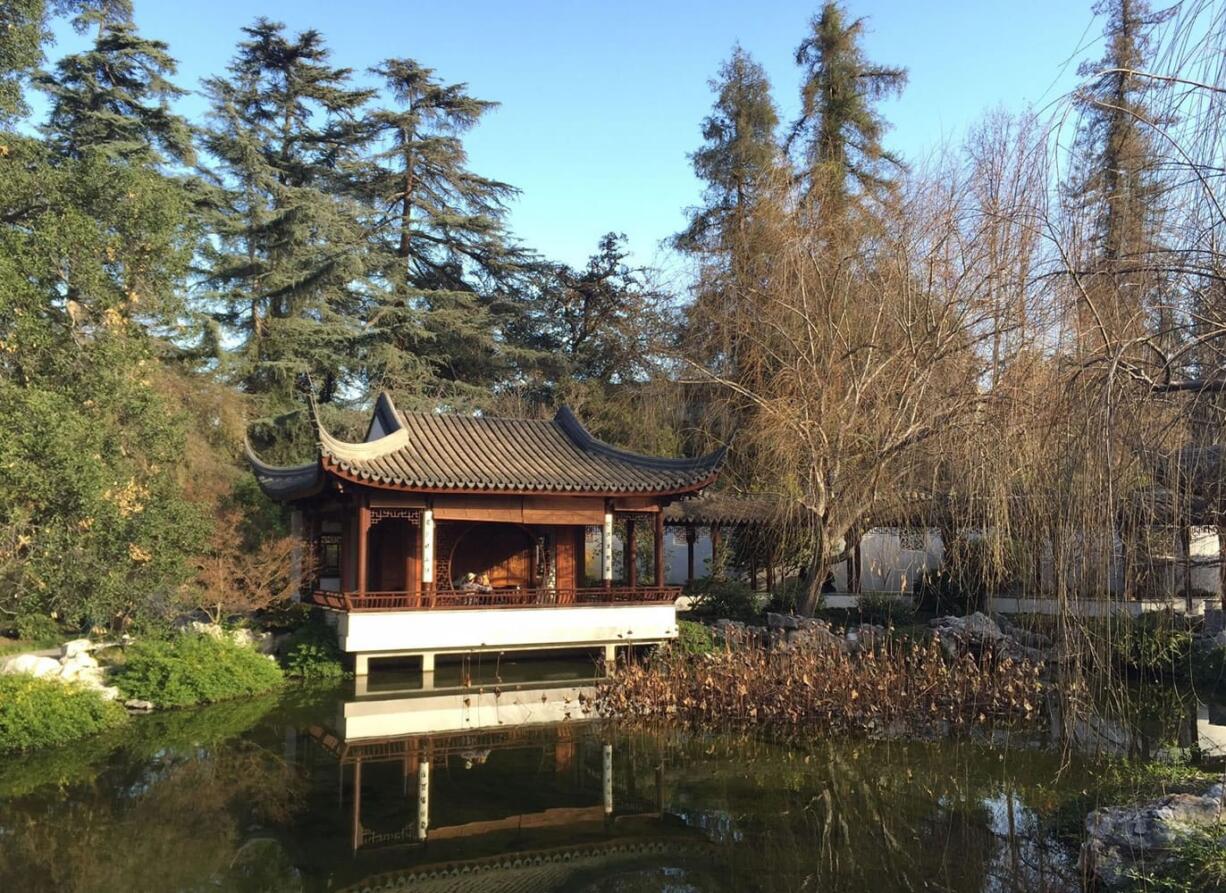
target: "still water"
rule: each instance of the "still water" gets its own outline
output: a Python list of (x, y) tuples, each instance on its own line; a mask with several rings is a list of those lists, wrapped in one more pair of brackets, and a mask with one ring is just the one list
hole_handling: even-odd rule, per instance
[(618, 728), (590, 716), (593, 666), (586, 662), (539, 661), (493, 665), (441, 665), (432, 680), (391, 671), (335, 689), (291, 689), (275, 697), (137, 718), (123, 733), (66, 749), (6, 759), (0, 767), (0, 891), (703, 891), (1078, 890), (1081, 884), (1067, 828), (1079, 825), (1099, 762), (1086, 748), (1153, 758), (1207, 746), (1226, 728), (1183, 700), (1064, 725), (1079, 747), (1057, 745), (1050, 737), (997, 735), (985, 740), (920, 743), (765, 739), (740, 735)]

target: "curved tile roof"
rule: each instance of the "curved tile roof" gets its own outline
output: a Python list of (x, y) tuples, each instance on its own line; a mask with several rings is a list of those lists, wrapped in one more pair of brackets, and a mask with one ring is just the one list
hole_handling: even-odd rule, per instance
[[(511, 419), (443, 414), (399, 412), (385, 393), (379, 397), (367, 442), (354, 445), (331, 436), (316, 420), (322, 467), (334, 474), (377, 487), (436, 492), (647, 494), (661, 495), (693, 491), (713, 481), (723, 463), (724, 450), (697, 458), (665, 458), (646, 456), (616, 448), (593, 437), (568, 408), (561, 408), (552, 420)], [(255, 469), (263, 486), (269, 466)], [(305, 480), (305, 469), (281, 470), (285, 475), (300, 474)]]

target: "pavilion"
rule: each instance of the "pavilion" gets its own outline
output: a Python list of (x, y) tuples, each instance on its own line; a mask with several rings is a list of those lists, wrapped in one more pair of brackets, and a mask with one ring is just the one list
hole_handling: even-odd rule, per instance
[[(420, 655), (424, 672), (433, 670), (435, 654), (603, 647), (608, 660), (617, 646), (659, 642), (676, 636), (675, 601), (681, 589), (665, 585), (664, 508), (677, 498), (698, 493), (715, 481), (723, 461), (723, 450), (698, 458), (658, 458), (622, 450), (594, 438), (565, 406), (551, 421), (400, 412), (386, 393), (379, 395), (364, 443), (345, 442), (328, 433), (311, 407), (319, 447), (314, 461), (291, 467), (268, 466), (248, 446), (248, 458), (261, 487), (272, 498), (292, 507), (293, 526), (312, 557), (310, 579), (301, 598), (334, 614), (342, 649), (355, 655), (356, 675), (366, 675), (371, 659)], [(624, 570), (614, 585), (614, 523), (623, 531)], [(646, 564), (640, 530), (652, 539), (650, 578), (640, 579), (640, 564)]]

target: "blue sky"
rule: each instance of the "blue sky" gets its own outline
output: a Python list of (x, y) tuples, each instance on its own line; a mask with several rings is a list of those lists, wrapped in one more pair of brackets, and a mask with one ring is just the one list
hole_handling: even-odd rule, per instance
[[(799, 75), (791, 57), (818, 2), (699, 0), (575, 2), (518, 0), (422, 3), (415, 0), (218, 0), (136, 0), (136, 20), (146, 35), (167, 41), (180, 63), (179, 84), (195, 91), (201, 78), (224, 69), (244, 26), (260, 14), (285, 22), (291, 29), (316, 28), (325, 33), (337, 63), (360, 71), (390, 56), (412, 56), (450, 81), (466, 81), (474, 95), (503, 103), (467, 140), (473, 169), (522, 189), (511, 215), (511, 228), (523, 242), (558, 260), (581, 264), (608, 230), (627, 233), (638, 262), (672, 266), (661, 242), (684, 225), (684, 209), (701, 194), (686, 157), (699, 143), (699, 126), (712, 101), (707, 83), (737, 41), (765, 66), (785, 120), (796, 112)], [(1097, 54), (1099, 25), (1091, 16), (1089, 0), (1038, 0), (1008, 4), (991, 0), (849, 0), (849, 14), (868, 17), (867, 51), (873, 60), (909, 67), (910, 83), (902, 98), (882, 106), (893, 127), (887, 143), (910, 158), (922, 158), (941, 145), (954, 142), (987, 108), (1044, 106), (1072, 87), (1079, 58)], [(74, 48), (82, 40), (65, 27), (51, 55)], [(196, 96), (184, 100), (181, 111), (194, 117), (204, 109)]]

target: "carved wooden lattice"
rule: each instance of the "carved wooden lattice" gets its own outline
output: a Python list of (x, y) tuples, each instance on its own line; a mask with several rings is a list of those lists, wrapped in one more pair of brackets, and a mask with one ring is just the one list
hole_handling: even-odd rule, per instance
[(417, 526), (421, 523), (421, 509), (389, 508), (371, 508), (370, 513), (370, 523), (372, 527), (383, 521), (397, 519), (406, 521)]

